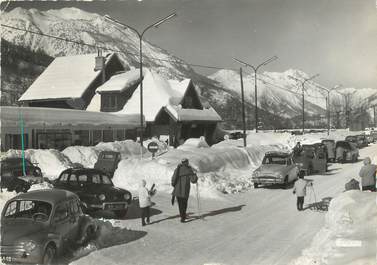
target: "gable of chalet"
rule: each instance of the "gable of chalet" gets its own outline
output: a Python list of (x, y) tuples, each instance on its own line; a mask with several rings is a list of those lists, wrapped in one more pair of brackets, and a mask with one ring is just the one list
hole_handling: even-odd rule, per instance
[[(44, 107), (57, 107), (62, 108), (85, 109), (89, 104), (95, 94), (96, 88), (102, 84), (102, 70), (94, 71), (95, 61), (96, 54), (86, 54), (84, 55), (75, 55), (71, 56), (57, 57), (32, 84), (19, 99), (20, 102), (28, 103), (29, 106)], [(109, 53), (104, 55), (106, 59), (105, 62), (105, 76), (107, 81), (115, 72), (124, 71), (124, 67), (116, 53)]]

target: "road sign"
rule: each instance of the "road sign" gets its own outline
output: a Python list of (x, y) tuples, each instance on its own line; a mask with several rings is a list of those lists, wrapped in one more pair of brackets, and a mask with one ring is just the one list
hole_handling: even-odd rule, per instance
[(155, 153), (159, 150), (159, 146), (158, 145), (156, 142), (150, 142), (147, 147), (147, 149), (151, 152), (153, 157), (154, 157)]

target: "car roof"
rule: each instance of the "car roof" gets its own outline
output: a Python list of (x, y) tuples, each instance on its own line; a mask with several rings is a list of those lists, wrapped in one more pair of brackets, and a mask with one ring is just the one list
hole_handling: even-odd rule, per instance
[(78, 174), (85, 173), (99, 173), (105, 175), (106, 175), (102, 170), (90, 168), (83, 168), (79, 167), (81, 168), (69, 168), (63, 171), (62, 174), (63, 172), (65, 173), (69, 172), (70, 173), (74, 173)]
[(270, 156), (274, 155), (277, 156), (287, 157), (291, 155), (291, 153), (280, 151), (269, 151), (265, 153), (266, 156)]
[(74, 198), (77, 199), (78, 197), (77, 195), (71, 192), (66, 190), (56, 189), (43, 189), (45, 190), (40, 190), (28, 191), (30, 192), (20, 194), (13, 198), (12, 200), (38, 200), (48, 202), (52, 204), (56, 204), (60, 202), (65, 201), (68, 199)]

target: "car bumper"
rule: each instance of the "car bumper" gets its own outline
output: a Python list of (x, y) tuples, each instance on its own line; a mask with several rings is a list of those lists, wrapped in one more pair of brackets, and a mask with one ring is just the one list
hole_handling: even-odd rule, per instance
[(121, 210), (126, 209), (129, 207), (129, 203), (125, 201), (123, 202), (107, 202), (100, 204), (88, 204), (88, 207), (93, 209), (104, 210)]
[(253, 177), (252, 182), (256, 184), (263, 184), (261, 185), (268, 184), (282, 184), (284, 183), (284, 179), (268, 176), (264, 176), (266, 177), (262, 177), (254, 178)]
[(17, 246), (13, 245), (15, 246), (1, 246), (1, 259), (2, 263), (7, 264), (36, 264), (41, 263), (43, 255), (43, 251), (41, 251), (38, 247), (31, 252), (32, 253), (28, 253), (22, 246)]

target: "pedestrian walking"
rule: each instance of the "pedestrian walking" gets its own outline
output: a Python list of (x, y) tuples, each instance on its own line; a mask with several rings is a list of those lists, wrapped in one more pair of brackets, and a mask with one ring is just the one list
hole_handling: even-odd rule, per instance
[(301, 171), (299, 174), (299, 179), (295, 182), (293, 190), (293, 194), (296, 194), (297, 198), (297, 209), (298, 211), (302, 211), (303, 209), (304, 199), (306, 195), (306, 187), (310, 185), (311, 187), (312, 183), (313, 182), (304, 179), (304, 173)]
[(146, 181), (143, 179), (140, 184), (139, 191), (138, 189), (139, 201), (139, 205), (141, 212), (141, 218), (142, 226), (145, 226), (146, 224), (150, 224), (150, 208), (152, 205), (151, 197), (155, 194), (154, 193), (153, 187), (150, 191), (146, 187)]
[(371, 163), (371, 161), (370, 157), (366, 157), (363, 162), (364, 165), (362, 166), (360, 170), (359, 175), (361, 179), (362, 190), (365, 191), (369, 190), (370, 191), (375, 192), (376, 190), (376, 176), (377, 166)]
[(189, 160), (186, 158), (184, 158), (175, 170), (171, 180), (171, 185), (174, 187), (172, 195), (172, 203), (174, 203), (174, 198), (177, 199), (180, 216), (181, 222), (185, 222), (187, 216), (186, 215), (188, 200), (190, 192), (190, 188), (191, 184), (189, 183), (197, 183), (198, 178), (191, 166), (189, 164)]

